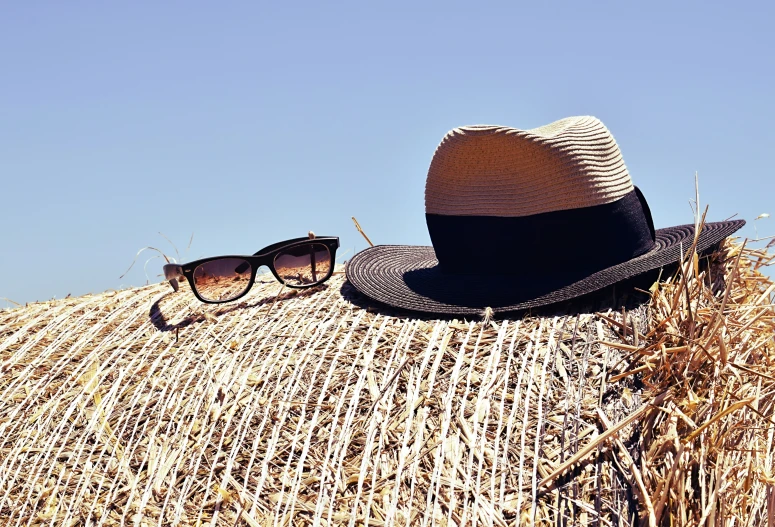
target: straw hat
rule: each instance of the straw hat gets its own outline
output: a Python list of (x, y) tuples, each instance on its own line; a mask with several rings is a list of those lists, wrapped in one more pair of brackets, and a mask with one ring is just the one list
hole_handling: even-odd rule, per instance
[[(614, 137), (596, 117), (570, 117), (530, 131), (486, 125), (460, 127), (449, 132), (438, 147), (431, 162), (426, 183), (426, 219), (433, 247), (409, 246), (375, 246), (356, 255), (347, 265), (347, 278), (364, 295), (394, 307), (430, 313), (459, 314), (479, 314), (488, 306), (496, 312), (515, 311), (572, 299), (676, 262), (694, 243), (694, 224), (655, 230), (648, 205), (641, 191), (634, 187)], [(697, 252), (705, 251), (745, 225), (744, 220), (707, 223), (698, 237)]]

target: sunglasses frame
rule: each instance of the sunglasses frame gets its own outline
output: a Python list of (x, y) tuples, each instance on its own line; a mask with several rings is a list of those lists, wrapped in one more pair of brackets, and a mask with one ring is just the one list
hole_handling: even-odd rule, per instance
[[(252, 255), (224, 255), (200, 259), (184, 264), (169, 263), (163, 266), (165, 279), (169, 281), (174, 290), (178, 292), (178, 280), (184, 278), (188, 281), (191, 290), (200, 302), (211, 304), (218, 304), (234, 301), (246, 295), (251, 289), (254, 284), (258, 269), (263, 266), (267, 266), (278, 281), (288, 287), (296, 289), (304, 289), (317, 286), (329, 279), (333, 273), (335, 263), (336, 249), (340, 246), (338, 237), (332, 236), (317, 236), (313, 238), (297, 238), (275, 243), (261, 249)], [(238, 258), (247, 261), (251, 266), (251, 275), (248, 284), (242, 293), (227, 300), (207, 300), (200, 295), (194, 283), (194, 273), (197, 267), (208, 262), (225, 258)], [(285, 282), (276, 271), (274, 263), (278, 254), (287, 249), (315, 243), (326, 246), (330, 254), (330, 263), (328, 272), (325, 277), (312, 284), (296, 285), (291, 285)]]

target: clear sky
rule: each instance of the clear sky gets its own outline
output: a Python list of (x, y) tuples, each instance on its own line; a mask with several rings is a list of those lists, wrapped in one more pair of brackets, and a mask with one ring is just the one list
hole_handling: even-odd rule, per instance
[(349, 219), (355, 215), (374, 243), (429, 245), (424, 216), (424, 182), (433, 151), (448, 129), (467, 124), (498, 124), (530, 129), (567, 116), (590, 114), (600, 118), (616, 137), (633, 180), (647, 196), (658, 228), (690, 222), (695, 170), (699, 173), (702, 205), (709, 204), (711, 221), (736, 215), (750, 221), (742, 235), (754, 237), (753, 219), (763, 212), (774, 217), (755, 221), (759, 235), (775, 235), (775, 125), (775, 9), (772, 2), (275, 2), (72, 2), (4, 2), (0, 11), (0, 257), (0, 296), (22, 303), (159, 281), (160, 258), (143, 265), (154, 253), (144, 252), (131, 272), (119, 280), (140, 248), (150, 245), (175, 254), (160, 232), (177, 245), (183, 260), (226, 253), (251, 253), (273, 242), (313, 232), (340, 236), (345, 259), (367, 246)]

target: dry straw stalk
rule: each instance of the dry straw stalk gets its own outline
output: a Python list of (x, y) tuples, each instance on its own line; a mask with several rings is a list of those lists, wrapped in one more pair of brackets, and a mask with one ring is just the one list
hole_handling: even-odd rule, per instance
[(757, 270), (773, 261), (769, 254), (727, 243), (704, 270), (690, 257), (678, 275), (654, 289), (651, 303), (634, 311), (510, 320), (460, 321), (411, 319), (359, 307), (340, 273), (316, 292), (278, 294), (275, 282), (255, 287), (244, 303), (203, 307), (185, 290), (173, 295), (166, 284), (36, 304), (0, 312), (0, 513), (2, 525), (472, 525), (765, 525), (775, 513), (773, 461), (775, 370), (774, 284)]

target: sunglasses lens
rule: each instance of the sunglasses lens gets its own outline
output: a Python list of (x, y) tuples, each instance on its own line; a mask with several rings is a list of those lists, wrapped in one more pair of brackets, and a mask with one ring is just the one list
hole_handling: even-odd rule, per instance
[(203, 299), (215, 302), (223, 302), (231, 300), (243, 294), (249, 286), (252, 272), (252, 267), (248, 261), (238, 258), (222, 258), (209, 261), (196, 267), (194, 271), (194, 283), (197, 291)]
[(275, 256), (274, 266), (277, 273), (286, 285), (293, 287), (312, 285), (322, 282), (329, 276), (332, 264), (330, 251), (326, 245), (319, 243), (309, 243), (283, 250)]

